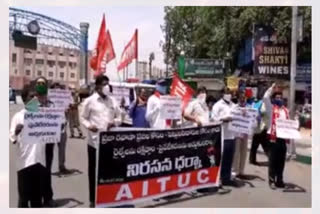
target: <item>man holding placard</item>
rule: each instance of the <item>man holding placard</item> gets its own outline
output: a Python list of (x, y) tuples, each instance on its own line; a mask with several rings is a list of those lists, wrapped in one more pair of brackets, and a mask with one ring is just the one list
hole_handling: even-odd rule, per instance
[(270, 119), (270, 123), (268, 133), (269, 138), (270, 142), (269, 163), (269, 185), (271, 189), (280, 188), (284, 188), (285, 184), (283, 181), (283, 174), (285, 166), (286, 152), (287, 148), (286, 145), (286, 141), (290, 138), (300, 136), (293, 136), (294, 132), (295, 131), (291, 132), (291, 136), (286, 133), (286, 130), (293, 130), (298, 127), (294, 125), (295, 121), (289, 120), (289, 111), (284, 105), (282, 92), (280, 90), (276, 90), (276, 84), (274, 83), (265, 93), (263, 100), (268, 114)]
[(95, 92), (89, 97), (84, 101), (82, 110), (80, 116), (80, 120), (84, 126), (88, 129), (88, 167), (89, 189), (89, 193), (90, 207), (95, 207), (95, 199), (96, 177), (96, 153), (98, 145), (99, 131), (106, 131), (115, 126), (119, 126), (122, 122), (121, 116), (122, 112), (117, 102), (111, 95), (110, 91), (109, 80), (107, 76), (101, 75), (96, 77), (95, 84)]
[(197, 98), (188, 104), (184, 112), (184, 118), (187, 120), (192, 122), (198, 126), (201, 126), (209, 123), (210, 111), (207, 105), (206, 101), (207, 93), (207, 89), (204, 87), (200, 87), (197, 91)]

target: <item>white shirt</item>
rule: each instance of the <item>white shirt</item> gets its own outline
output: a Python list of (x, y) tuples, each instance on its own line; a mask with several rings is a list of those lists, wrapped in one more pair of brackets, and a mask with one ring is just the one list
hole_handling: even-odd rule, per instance
[[(92, 125), (96, 126), (100, 131), (106, 131), (108, 124), (113, 123), (117, 126), (120, 125), (122, 120), (121, 117), (122, 112), (115, 99), (110, 96), (104, 99), (96, 92), (93, 94), (84, 101), (82, 109), (80, 115), (80, 120), (83, 125), (88, 128)], [(94, 133), (88, 130), (88, 144), (96, 148), (99, 144), (98, 140), (99, 132)]]
[(13, 145), (16, 147), (17, 160), (16, 163), (17, 169), (18, 171), (33, 165), (39, 163), (44, 166), (45, 166), (45, 144), (22, 144), (21, 141), (21, 132), (16, 137), (15, 132), (16, 126), (19, 124), (24, 124), (24, 115), (26, 111), (27, 110), (23, 109), (15, 114), (12, 119), (11, 124), (9, 138), (11, 142), (11, 143), (16, 142), (17, 143)]
[[(271, 132), (272, 120), (273, 110), (273, 106), (271, 102), (272, 87), (270, 87), (265, 93), (263, 99), (266, 115), (267, 113), (268, 120), (267, 118), (268, 124), (268, 129), (267, 133), (270, 134)], [(284, 111), (284, 107), (280, 108), (279, 109), (279, 118), (277, 119), (287, 119), (285, 109)]]
[(160, 97), (159, 99), (156, 95), (152, 95), (148, 100), (147, 104), (146, 115), (146, 119), (149, 123), (150, 124), (150, 128), (164, 129), (167, 128), (166, 121), (165, 119), (160, 118)]
[(187, 106), (185, 110), (185, 113), (194, 117), (198, 118), (203, 125), (207, 124), (209, 123), (209, 119), (210, 113), (206, 103), (200, 103), (198, 99), (194, 99), (196, 100), (191, 101)]
[[(232, 102), (229, 103), (229, 104), (222, 99), (221, 99), (213, 106), (212, 111), (212, 119), (215, 121), (222, 121), (224, 118), (231, 117), (231, 111), (235, 106), (236, 105)], [(226, 140), (231, 140), (235, 139), (234, 132), (228, 129), (228, 127), (229, 123), (227, 123), (223, 122), (222, 124), (224, 136), (225, 141)]]

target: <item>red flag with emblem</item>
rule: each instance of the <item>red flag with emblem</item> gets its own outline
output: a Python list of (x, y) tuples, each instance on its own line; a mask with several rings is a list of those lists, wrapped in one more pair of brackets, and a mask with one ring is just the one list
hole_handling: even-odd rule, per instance
[(180, 79), (176, 73), (174, 73), (174, 76), (172, 81), (170, 93), (172, 96), (176, 96), (181, 97), (182, 101), (182, 110), (184, 110), (191, 99), (194, 93), (194, 90), (187, 84), (181, 79)]
[(121, 58), (120, 62), (118, 66), (118, 71), (122, 70), (124, 68), (129, 65), (132, 61), (134, 59), (138, 60), (138, 31), (136, 28), (134, 35), (130, 41), (125, 47), (125, 48), (121, 56)]
[(90, 66), (96, 73), (100, 70), (97, 69), (100, 67), (99, 56), (104, 53), (100, 53), (103, 51), (105, 40), (106, 42), (106, 28), (105, 15), (103, 15), (103, 17), (100, 28), (99, 33), (97, 40), (95, 49), (93, 51), (92, 56), (90, 60)]

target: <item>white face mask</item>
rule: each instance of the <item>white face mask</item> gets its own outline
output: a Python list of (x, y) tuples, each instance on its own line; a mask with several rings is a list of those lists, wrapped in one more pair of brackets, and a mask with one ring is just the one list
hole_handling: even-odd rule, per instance
[(107, 85), (103, 87), (102, 91), (105, 96), (108, 96), (110, 93), (110, 89), (109, 85)]
[(200, 94), (199, 94), (197, 98), (203, 105), (206, 101), (206, 94), (204, 93)]
[(231, 96), (232, 98), (231, 94), (224, 94), (223, 99), (227, 101), (228, 102), (232, 101), (231, 100)]

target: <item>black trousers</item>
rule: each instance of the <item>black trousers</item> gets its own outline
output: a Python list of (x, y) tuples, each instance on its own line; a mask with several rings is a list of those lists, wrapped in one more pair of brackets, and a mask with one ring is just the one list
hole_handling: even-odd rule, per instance
[(44, 187), (43, 172), (45, 171), (45, 167), (43, 166), (39, 163), (36, 164), (28, 167), (18, 171), (17, 173), (18, 189), (19, 198), (18, 201), (18, 207), (21, 208), (27, 208), (29, 207), (34, 208), (38, 208), (43, 206), (42, 201), (43, 185)]
[(254, 134), (252, 141), (251, 149), (250, 150), (250, 154), (249, 158), (250, 162), (256, 162), (256, 157), (258, 148), (261, 143), (263, 149), (266, 154), (268, 154), (269, 150), (269, 142), (266, 128), (265, 130), (261, 131), (260, 133)]
[(96, 149), (93, 147), (89, 145), (88, 146), (88, 170), (89, 188), (89, 199), (90, 203), (95, 203), (95, 199), (96, 189), (95, 190), (96, 182)]
[(46, 170), (47, 172), (45, 176), (45, 180), (44, 197), (44, 201), (47, 202), (53, 199), (52, 181), (51, 174), (52, 164), (53, 160), (54, 148), (54, 144), (46, 144), (45, 153), (46, 151)]
[(269, 161), (269, 182), (283, 182), (283, 174), (285, 166), (286, 154), (287, 147), (286, 146), (286, 140), (277, 138), (276, 143), (271, 143), (270, 141)]
[(221, 167), (221, 180), (222, 182), (226, 182), (231, 180), (232, 166), (235, 150), (235, 141), (234, 139), (232, 140), (224, 140), (223, 153)]

